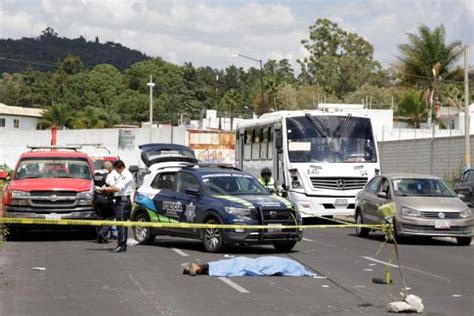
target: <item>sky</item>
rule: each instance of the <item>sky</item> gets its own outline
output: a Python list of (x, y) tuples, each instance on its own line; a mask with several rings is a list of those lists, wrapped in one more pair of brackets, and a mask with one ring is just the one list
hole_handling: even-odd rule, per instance
[(319, 18), (328, 18), (346, 31), (354, 32), (368, 40), (374, 47), (374, 58), (387, 67), (393, 64), (399, 54), (398, 45), (407, 42), (407, 33), (416, 33), (419, 26), (423, 24), (433, 28), (441, 24), (445, 25), (447, 42), (458, 40), (470, 46), (469, 64), (474, 65), (474, 0), (321, 0), (305, 1), (301, 0), (275, 1), (206, 1), (116, 0), (0, 0), (0, 38), (36, 37), (48, 26), (53, 27), (61, 37), (75, 38), (82, 36), (92, 41), (98, 36), (100, 42), (113, 41), (153, 57), (158, 56), (177, 65), (189, 62), (196, 66), (208, 66), (221, 69), (233, 64), (239, 67), (258, 67), (258, 62), (234, 56), (240, 54), (263, 60), (287, 58), (298, 73), (297, 59), (307, 54), (300, 41), (309, 37), (309, 28)]

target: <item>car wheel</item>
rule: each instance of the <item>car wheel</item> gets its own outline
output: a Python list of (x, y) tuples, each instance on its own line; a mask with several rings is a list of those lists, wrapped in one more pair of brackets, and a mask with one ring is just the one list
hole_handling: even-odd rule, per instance
[[(151, 228), (149, 227), (141, 227), (135, 226), (133, 229), (134, 237), (136, 241), (140, 244), (144, 244), (148, 245), (153, 243), (155, 239), (155, 235), (151, 233)], [(136, 221), (139, 222), (149, 222), (148, 216), (145, 214), (141, 213), (136, 217)]]
[[(362, 237), (368, 237), (370, 229), (368, 228), (356, 227), (355, 230), (357, 236)], [(358, 225), (364, 224), (361, 213), (359, 210), (356, 214), (355, 223)]]
[(456, 237), (456, 238), (458, 245), (463, 246), (469, 246), (471, 244), (472, 238), (473, 237)]
[(298, 241), (286, 241), (284, 242), (277, 242), (273, 243), (274, 248), (279, 252), (289, 252), (293, 249), (297, 242)]
[[(394, 218), (393, 223), (393, 238), (394, 238), (396, 243), (399, 244), (403, 244), (408, 242), (408, 237), (399, 235), (398, 231), (397, 230), (397, 225)], [(392, 241), (393, 243), (393, 240)]]
[[(205, 248), (207, 252), (215, 253), (220, 251), (224, 248), (223, 235), (223, 230), (215, 228), (206, 228), (203, 232), (202, 241)], [(222, 223), (214, 218), (210, 218), (204, 223), (209, 224), (220, 224)]]

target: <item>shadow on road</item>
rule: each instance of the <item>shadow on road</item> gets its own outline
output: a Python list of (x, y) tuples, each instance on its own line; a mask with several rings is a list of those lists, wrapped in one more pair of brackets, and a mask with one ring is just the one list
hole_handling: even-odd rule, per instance
[(62, 227), (52, 226), (54, 227), (45, 226), (40, 228), (33, 228), (19, 227), (15, 229), (9, 228), (9, 233), (7, 236), (7, 242), (27, 242), (50, 241), (64, 241), (87, 240), (95, 240), (95, 228), (87, 227), (74, 227), (70, 226), (66, 229)]
[[(197, 251), (202, 252), (206, 252), (202, 244), (199, 240), (194, 240), (175, 238), (177, 239), (161, 239), (157, 238), (153, 244), (147, 246), (150, 247), (177, 248), (184, 250)], [(278, 252), (274, 249), (272, 245), (230, 245), (225, 248), (221, 253), (240, 255), (251, 254), (262, 255), (277, 254)]]

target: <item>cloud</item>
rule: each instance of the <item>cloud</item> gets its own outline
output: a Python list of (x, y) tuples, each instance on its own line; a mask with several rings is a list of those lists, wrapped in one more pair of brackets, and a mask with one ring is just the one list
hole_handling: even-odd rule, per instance
[[(415, 32), (421, 23), (433, 27), (444, 23), (448, 41), (459, 40), (473, 45), (474, 7), (471, 0), (444, 1), (440, 0), (402, 0), (396, 1), (378, 0), (356, 1), (292, 1), (258, 2), (234, 1), (162, 1), (140, 0), (42, 0), (38, 2), (2, 0), (0, 15), (0, 38), (31, 36), (33, 20), (33, 35), (37, 36), (47, 26), (52, 26), (60, 35), (75, 38), (81, 35), (92, 41), (97, 35), (101, 42), (114, 41), (152, 56), (159, 56), (169, 61), (180, 64), (190, 60), (194, 65), (221, 68), (233, 64), (246, 67), (259, 67), (256, 63), (248, 60), (232, 58), (232, 54), (240, 53), (264, 60), (271, 58), (288, 58), (296, 70), (300, 70), (295, 60), (307, 54), (299, 40), (309, 37), (309, 27), (319, 18), (328, 18), (338, 23), (340, 27), (368, 39), (374, 46), (376, 59), (388, 67), (396, 58), (399, 43), (406, 42), (406, 32)], [(474, 58), (474, 46), (470, 52)]]

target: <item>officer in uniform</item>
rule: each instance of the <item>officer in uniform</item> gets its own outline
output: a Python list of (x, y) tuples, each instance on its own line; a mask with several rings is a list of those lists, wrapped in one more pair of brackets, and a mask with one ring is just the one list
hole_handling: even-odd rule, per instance
[[(114, 208), (113, 193), (108, 193), (101, 190), (102, 187), (106, 185), (106, 180), (110, 173), (113, 169), (113, 164), (109, 161), (105, 161), (102, 170), (97, 170), (94, 175), (94, 181), (95, 191), (94, 200), (95, 208), (98, 218), (102, 220), (113, 220), (115, 216), (114, 212)], [(99, 226), (97, 232), (97, 243), (107, 243), (108, 241), (106, 237), (111, 228), (110, 226)]]
[[(133, 176), (130, 171), (126, 169), (123, 161), (119, 160), (116, 160), (113, 165), (114, 169), (105, 181), (108, 186), (102, 186), (102, 192), (114, 193), (115, 201), (114, 207), (116, 220), (121, 221), (126, 221), (130, 218), (131, 210), (131, 203), (130, 194), (131, 196), (134, 181)], [(128, 231), (127, 227), (118, 227), (118, 231), (117, 248), (112, 252), (118, 253), (125, 252), (127, 248)]]
[(272, 177), (272, 173), (270, 169), (266, 167), (261, 170), (261, 175), (258, 179), (259, 182), (268, 189), (272, 192), (276, 191), (275, 190), (275, 185), (274, 180)]

